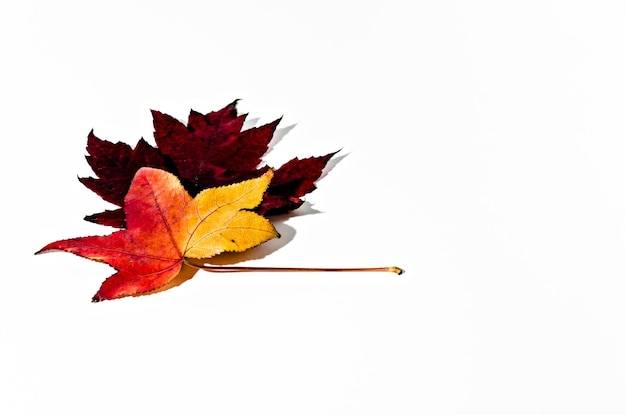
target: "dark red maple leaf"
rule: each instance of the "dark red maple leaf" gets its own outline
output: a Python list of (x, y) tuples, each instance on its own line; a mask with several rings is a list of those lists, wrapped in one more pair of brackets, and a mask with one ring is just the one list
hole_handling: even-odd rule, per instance
[[(204, 115), (191, 109), (187, 125), (166, 114), (152, 110), (156, 148), (141, 139), (134, 149), (123, 143), (114, 144), (97, 138), (93, 132), (89, 135), (87, 149), (88, 153), (87, 160), (98, 178), (78, 178), (83, 184), (109, 202), (121, 208), (114, 210), (109, 210), (84, 217), (88, 221), (120, 228), (125, 226), (123, 206), (125, 196), (135, 173), (142, 167), (155, 167), (175, 174), (189, 193), (194, 196), (206, 188), (226, 185), (258, 177), (268, 170), (269, 166), (261, 166), (263, 156), (268, 150), (268, 146), (281, 119), (261, 126), (242, 130), (246, 115), (237, 115), (236, 100), (221, 109)], [(282, 214), (302, 206), (302, 197), (315, 189), (315, 182), (321, 176), (322, 170), (335, 153), (331, 153), (324, 156), (301, 159), (295, 158), (276, 170), (275, 175), (257, 211), (263, 215)]]

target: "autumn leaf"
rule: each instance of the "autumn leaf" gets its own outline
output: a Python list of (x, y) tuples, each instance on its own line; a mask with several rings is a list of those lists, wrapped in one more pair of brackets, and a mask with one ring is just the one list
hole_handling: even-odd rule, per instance
[[(88, 162), (97, 177), (79, 178), (83, 184), (107, 201), (122, 208), (124, 204), (124, 197), (136, 172), (142, 167), (154, 167), (168, 171), (177, 176), (187, 191), (193, 196), (207, 188), (225, 185), (258, 177), (266, 172), (270, 167), (262, 165), (262, 158), (268, 151), (268, 146), (281, 119), (260, 126), (242, 130), (246, 115), (238, 115), (235, 100), (220, 110), (204, 114), (191, 110), (186, 125), (172, 116), (152, 110), (156, 148), (142, 139), (134, 149), (123, 143), (114, 144), (97, 138), (92, 132), (87, 140)], [(257, 211), (264, 215), (280, 214), (296, 209), (304, 202), (302, 197), (316, 189), (314, 183), (321, 177), (322, 170), (335, 153), (331, 153), (323, 156), (302, 159), (294, 158), (278, 169)], [(123, 208), (89, 215), (84, 219), (97, 223), (122, 228), (126, 226)]]
[(127, 228), (105, 236), (90, 236), (63, 240), (51, 243), (42, 248), (38, 253), (59, 250), (111, 265), (117, 272), (107, 279), (93, 298), (94, 302), (146, 293), (162, 287), (172, 281), (184, 267), (189, 266), (188, 259), (206, 259), (224, 252), (242, 252), (279, 235), (267, 219), (251, 210), (258, 206), (273, 176), (273, 171), (269, 170), (259, 177), (230, 185), (206, 189), (192, 197), (174, 174), (159, 169), (143, 167), (139, 169), (132, 180), (123, 204)]

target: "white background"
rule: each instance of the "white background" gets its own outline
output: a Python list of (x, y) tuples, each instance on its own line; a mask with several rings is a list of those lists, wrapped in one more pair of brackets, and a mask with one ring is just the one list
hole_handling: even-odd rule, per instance
[[(306, 2), (126, 1), (32, 1), (4, 2), (0, 8), (0, 104), (2, 155), (2, 283), (0, 291), (0, 414), (124, 414), (157, 413), (206, 414), (626, 414), (626, 5), (620, 1), (324, 1)], [(152, 142), (151, 108), (185, 120), (191, 108), (204, 113), (220, 108), (238, 97), (241, 109), (262, 124), (284, 115), (281, 127), (295, 126), (266, 158), (275, 166), (293, 157), (319, 155), (341, 148), (343, 156), (310, 196), (304, 212), (279, 225), (289, 242), (248, 264), (274, 266), (403, 266), (407, 274), (199, 274), (181, 286), (156, 295), (91, 304), (89, 300), (112, 269), (66, 253), (32, 255), (45, 244), (63, 238), (109, 233), (109, 229), (82, 221), (83, 216), (109, 207), (75, 179), (92, 174), (84, 159), (87, 133), (93, 128), (99, 137), (134, 145), (141, 136)]]

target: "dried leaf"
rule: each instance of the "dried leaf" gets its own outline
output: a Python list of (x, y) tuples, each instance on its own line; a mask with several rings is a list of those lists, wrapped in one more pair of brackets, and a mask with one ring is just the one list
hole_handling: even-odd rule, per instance
[(273, 176), (273, 171), (269, 170), (261, 177), (226, 186), (207, 189), (192, 198), (182, 185), (177, 177), (165, 171), (152, 168), (140, 168), (134, 177), (124, 201), (124, 208), (127, 229), (118, 231), (106, 236), (81, 237), (53, 242), (41, 249), (38, 253), (56, 250), (61, 250), (110, 265), (118, 271), (106, 280), (93, 298), (94, 302), (150, 292), (170, 282), (180, 273), (186, 258), (206, 259), (223, 252), (242, 252), (279, 235), (268, 220), (250, 210), (258, 206)]
[[(187, 125), (168, 115), (157, 111), (152, 111), (156, 149), (142, 139), (134, 149), (123, 143), (113, 144), (99, 139), (90, 133), (87, 149), (89, 153), (87, 160), (98, 178), (79, 178), (83, 184), (114, 205), (123, 207), (124, 196), (136, 171), (141, 167), (154, 167), (168, 171), (179, 177), (182, 184), (193, 197), (206, 188), (229, 184), (258, 177), (270, 168), (262, 165), (262, 158), (268, 150), (268, 146), (281, 119), (258, 127), (242, 130), (246, 115), (238, 115), (235, 101), (221, 109), (204, 115), (192, 110), (189, 115)], [(284, 213), (297, 208), (303, 203), (302, 197), (315, 189), (314, 183), (320, 176), (325, 165), (335, 153), (304, 159), (294, 159), (277, 169), (275, 178), (269, 186), (266, 196), (257, 210), (264, 215)], [(85, 219), (96, 223), (118, 227), (125, 227), (124, 210), (117, 209), (86, 216)]]

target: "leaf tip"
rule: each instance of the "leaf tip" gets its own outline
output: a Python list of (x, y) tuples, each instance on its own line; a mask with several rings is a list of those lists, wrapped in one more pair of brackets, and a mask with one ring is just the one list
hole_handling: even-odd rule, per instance
[(55, 243), (50, 243), (34, 253), (34, 255), (39, 255), (53, 251), (58, 250), (60, 250), (52, 245), (57, 244)]
[(260, 176), (255, 179), (251, 179), (251, 181), (255, 181), (261, 185), (264, 189), (264, 192), (269, 187), (274, 177), (275, 173), (273, 168), (268, 168), (267, 171)]
[(89, 215), (85, 215), (83, 219), (83, 220), (94, 223), (98, 223), (97, 220), (97, 214), (93, 214)]

